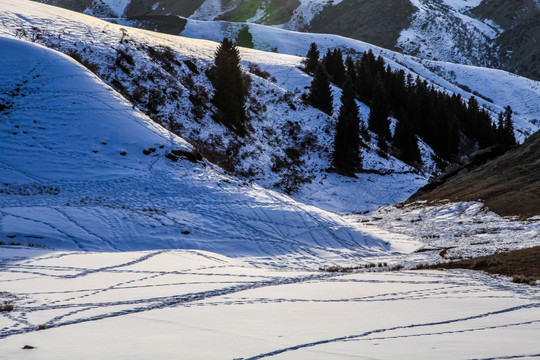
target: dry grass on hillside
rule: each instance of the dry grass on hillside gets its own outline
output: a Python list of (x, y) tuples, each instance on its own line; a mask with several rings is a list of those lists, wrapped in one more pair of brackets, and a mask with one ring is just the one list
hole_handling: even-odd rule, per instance
[(451, 178), (434, 190), (418, 196), (413, 196), (412, 201), (420, 200), (435, 201), (441, 200), (460, 201), (481, 201), (492, 211), (502, 216), (517, 216), (523, 218), (529, 218), (540, 214), (540, 131), (529, 137), (524, 144), (485, 164), (467, 173), (461, 173)]
[(471, 259), (453, 262), (419, 267), (419, 269), (456, 269), (458, 268), (484, 271), (491, 274), (498, 274), (513, 277), (513, 282), (527, 283), (533, 285), (538, 280), (540, 280), (540, 246), (531, 248), (507, 252)]

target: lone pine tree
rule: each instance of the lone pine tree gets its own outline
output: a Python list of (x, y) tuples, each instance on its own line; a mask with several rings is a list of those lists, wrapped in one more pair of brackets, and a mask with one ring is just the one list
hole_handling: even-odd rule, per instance
[(246, 121), (245, 100), (247, 93), (247, 89), (244, 83), (241, 69), (240, 68), (240, 55), (238, 50), (234, 43), (225, 37), (218, 47), (215, 53), (214, 67), (210, 77), (215, 90), (212, 101), (218, 110), (215, 116), (216, 121), (221, 122), (231, 130), (240, 135), (244, 135), (246, 131), (245, 126)]
[(344, 85), (341, 101), (342, 104), (339, 111), (334, 142), (334, 148), (332, 160), (332, 164), (337, 171), (344, 175), (351, 176), (354, 174), (354, 170), (361, 166), (361, 160), (359, 156), (359, 146), (360, 142), (359, 125), (359, 111), (355, 99), (355, 93), (351, 81), (347, 80)]
[(325, 69), (324, 69), (323, 65), (319, 64), (316, 69), (311, 85), (309, 97), (309, 104), (314, 107), (328, 114), (328, 115), (332, 115), (333, 111), (333, 97), (332, 93), (329, 79)]
[(250, 48), (254, 48), (253, 37), (249, 30), (248, 26), (244, 25), (240, 30), (237, 35), (236, 40), (236, 45), (241, 47)]

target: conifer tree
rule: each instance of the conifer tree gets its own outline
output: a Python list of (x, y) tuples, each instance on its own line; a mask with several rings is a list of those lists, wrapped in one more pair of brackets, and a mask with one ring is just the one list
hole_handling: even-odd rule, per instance
[(516, 141), (515, 137), (513, 124), (512, 117), (513, 112), (510, 106), (506, 106), (505, 108), (504, 115), (504, 126), (503, 131), (504, 145), (509, 148), (513, 147), (516, 145)]
[(346, 57), (345, 63), (346, 71), (346, 75), (350, 80), (352, 84), (353, 88), (355, 87), (357, 75), (356, 72), (356, 68), (353, 60), (351, 56), (350, 55)]
[(248, 26), (244, 25), (240, 30), (237, 35), (236, 40), (236, 45), (241, 47), (250, 48), (254, 48), (253, 37), (249, 30)]
[(504, 144), (504, 116), (502, 111), (498, 116), (498, 123), (496, 136), (498, 144)]
[(354, 172), (361, 164), (361, 160), (359, 156), (359, 146), (360, 142), (359, 125), (359, 111), (355, 99), (355, 93), (351, 81), (347, 80), (344, 85), (341, 100), (342, 104), (340, 108), (336, 128), (336, 132), (334, 142), (334, 147), (332, 163), (338, 172), (344, 175), (352, 176)]
[(491, 117), (485, 109), (482, 109), (479, 113), (477, 128), (478, 128), (478, 134), (477, 136), (480, 147), (483, 148), (491, 146), (496, 143), (496, 128), (493, 127)]
[(417, 163), (421, 161), (420, 152), (418, 146), (418, 144), (414, 130), (411, 124), (403, 118), (397, 122), (393, 140), (393, 144), (395, 149), (396, 157), (408, 164)]
[(323, 65), (319, 64), (315, 72), (311, 85), (309, 97), (309, 101), (310, 105), (326, 113), (331, 116), (333, 112), (333, 97), (329, 80), (328, 75), (325, 70)]
[(324, 68), (327, 73), (329, 77), (329, 80), (332, 81), (332, 74), (334, 67), (334, 60), (333, 53), (329, 48), (326, 53), (322, 59), (322, 63), (324, 66)]
[(245, 128), (246, 117), (245, 106), (245, 98), (247, 94), (247, 89), (244, 83), (241, 69), (239, 64), (240, 60), (240, 55), (238, 50), (234, 43), (225, 37), (218, 47), (215, 53), (215, 64), (210, 77), (215, 89), (214, 96), (212, 100), (217, 109), (215, 119), (223, 124), (233, 131), (240, 135), (244, 135), (246, 131)]
[(373, 90), (373, 97), (371, 103), (371, 109), (368, 121), (368, 128), (379, 136), (379, 143), (381, 142), (381, 138), (388, 140), (390, 139), (389, 120), (388, 118), (389, 112), (386, 96), (380, 76), (377, 76)]
[(343, 61), (343, 57), (341, 49), (335, 49), (332, 53), (332, 68), (329, 72), (332, 76), (333, 82), (338, 86), (342, 86), (344, 83), (346, 78), (345, 67)]
[(304, 70), (309, 74), (313, 74), (316, 70), (319, 63), (319, 58), (320, 54), (317, 46), (316, 43), (311, 43), (311, 44), (305, 59), (303, 61), (304, 66)]

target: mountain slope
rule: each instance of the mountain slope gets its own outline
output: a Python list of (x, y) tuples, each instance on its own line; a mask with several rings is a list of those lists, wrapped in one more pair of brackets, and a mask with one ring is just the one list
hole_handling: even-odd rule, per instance
[(534, 0), (505, 1), (501, 0), (393, 0), (382, 3), (374, 0), (357, 1), (353, 0), (197, 0), (181, 1), (164, 0), (159, 2), (144, 0), (87, 0), (79, 2), (68, 0), (38, 0), (43, 2), (102, 17), (153, 17), (153, 21), (163, 23), (168, 16), (168, 22), (174, 22), (173, 17), (182, 16), (197, 20), (220, 20), (275, 25), (292, 30), (335, 34), (369, 42), (375, 45), (391, 49), (398, 49), (408, 54), (424, 58), (505, 69), (536, 80), (540, 80), (540, 70), (537, 65), (540, 49), (529, 41), (539, 37), (540, 5)]
[(489, 111), (495, 120), (498, 113), (502, 112), (505, 105), (510, 105), (514, 111), (516, 137), (521, 141), (540, 127), (540, 104), (536, 99), (540, 97), (540, 87), (539, 82), (525, 78), (500, 70), (424, 59), (381, 48), (367, 43), (334, 35), (302, 33), (254, 24), (242, 24), (189, 20), (181, 34), (188, 37), (218, 41), (224, 37), (235, 38), (241, 29), (247, 26), (252, 35), (255, 48), (267, 51), (272, 50), (291, 55), (306, 54), (311, 43), (315, 42), (323, 54), (329, 49), (338, 48), (355, 58), (361, 53), (372, 50), (376, 56), (380, 55), (392, 69), (401, 70), (426, 80), (437, 88), (460, 95), (465, 99), (475, 96), (481, 105)]
[[(221, 124), (215, 122), (211, 115), (217, 111), (210, 102), (214, 89), (205, 72), (212, 66), (216, 43), (173, 36), (127, 28), (61, 9), (27, 1), (18, 1), (16, 5), (0, 0), (1, 7), (6, 10), (0, 16), (5, 25), (0, 31), (10, 36), (19, 36), (59, 50), (76, 58), (92, 70), (102, 79), (123, 94), (127, 99), (157, 122), (186, 139), (211, 161), (225, 168), (228, 172), (256, 182), (264, 187), (297, 193), (309, 182), (312, 187), (308, 194), (317, 193), (322, 205), (306, 200), (310, 204), (341, 212), (364, 211), (405, 199), (426, 182), (427, 176), (394, 158), (383, 158), (378, 155), (375, 138), (364, 150), (364, 168), (368, 171), (351, 180), (328, 172), (335, 128), (335, 119), (303, 103), (302, 96), (313, 79), (299, 69), (302, 58), (245, 49), (241, 53), (244, 71), (251, 80), (251, 88), (247, 103), (250, 128), (246, 137), (238, 137)], [(340, 89), (334, 88), (334, 106), (336, 115), (340, 105)], [(360, 103), (363, 122), (367, 121), (369, 108)], [(381, 197), (371, 195), (391, 186), (393, 191)], [(429, 150), (425, 149), (426, 168), (433, 164)], [(351, 187), (358, 197), (350, 198)], [(259, 76), (262, 71), (267, 71), (269, 75)], [(330, 187), (334, 189), (333, 193), (325, 192)], [(300, 46), (309, 46), (302, 42)]]
[[(480, 63), (485, 65), (488, 55), (484, 52), (472, 51), (477, 58), (473, 61), (466, 60), (462, 51), (454, 46), (470, 48), (461, 37), (465, 37), (471, 44), (472, 48), (490, 47), (481, 39), (494, 37), (499, 31), (493, 26), (463, 15), (479, 4), (478, 0), (464, 2), (460, 0), (429, 5), (429, 1), (414, 4), (421, 9), (422, 18), (416, 17), (420, 24), (409, 32), (402, 32), (402, 37), (412, 39), (418, 37), (423, 41), (406, 44), (408, 40), (402, 43), (407, 46), (412, 44), (417, 50), (411, 51), (419, 54), (420, 58), (406, 56), (368, 44), (332, 35), (303, 34), (252, 24), (248, 25), (256, 49), (268, 51), (273, 50), (292, 55), (304, 55), (307, 51), (310, 42), (317, 42), (324, 51), (329, 48), (340, 47), (346, 54), (366, 51), (371, 48), (376, 54), (381, 54), (393, 68), (403, 68), (443, 88), (468, 98), (473, 94), (478, 95), (481, 104), (491, 110), (495, 116), (507, 105), (511, 105), (518, 120), (523, 117), (532, 122), (540, 121), (537, 102), (522, 99), (538, 97), (538, 87), (537, 82), (515, 81), (510, 74), (493, 72), (488, 69), (449, 65), (446, 61), (450, 60), (469, 64)], [(180, 30), (183, 36), (220, 41), (224, 35), (235, 39), (244, 25), (227, 22), (212, 22), (196, 21), (191, 19), (209, 18), (213, 19), (227, 9), (240, 6), (243, 2), (239, 0), (222, 4), (218, 1), (204, 3), (205, 15), (193, 16), (189, 19), (180, 19), (168, 10), (169, 2), (163, 2), (153, 11), (130, 12), (130, 16), (141, 15), (130, 20), (122, 19), (115, 21), (132, 26), (139, 26), (146, 29), (170, 32), (177, 35)], [(316, 2), (305, 0), (295, 12), (295, 16), (299, 14), (324, 14), (323, 9), (332, 9), (347, 6), (350, 14), (358, 5), (352, 6), (346, 1), (335, 2), (331, 5), (324, 1)], [(501, 96), (500, 90), (514, 93), (523, 91), (513, 87), (518, 84), (523, 85), (533, 94), (524, 95)], [(536, 126), (523, 128), (523, 124), (518, 124), (515, 128), (526, 136), (517, 135), (520, 140), (536, 131)], [(429, 48), (439, 43), (437, 52), (448, 52), (448, 56), (441, 53), (437, 55)], [(457, 26), (461, 31), (460, 35), (447, 26)], [(467, 72), (467, 78), (455, 78), (463, 72)], [(424, 61), (422, 57), (432, 59), (437, 57), (440, 61)], [(529, 62), (525, 60), (520, 64), (526, 67)], [(490, 87), (484, 86), (489, 77)], [(531, 39), (523, 33), (522, 39)], [(523, 45), (534, 50), (535, 46)], [(361, 6), (368, 6), (368, 2), (363, 2)], [(279, 7), (282, 2), (276, 2), (275, 6)], [(498, 83), (491, 81), (500, 77)], [(370, 6), (371, 11), (377, 6)], [(447, 70), (448, 65), (454, 68)], [(535, 60), (531, 54), (530, 59)]]
[[(156, 125), (88, 71), (66, 56), (24, 41), (1, 38), (0, 81), (2, 110), (0, 154), (0, 236), (13, 242), (89, 251), (175, 248), (207, 250), (233, 257), (244, 257), (257, 264), (317, 267), (325, 263), (348, 263), (372, 256), (414, 250), (416, 243), (398, 235), (393, 245), (375, 232), (365, 230), (334, 215), (296, 202), (287, 197), (224, 175), (220, 169), (206, 162), (192, 159), (192, 148), (186, 142)], [(177, 161), (170, 161), (171, 153), (178, 154)]]
[(306, 30), (311, 32), (335, 34), (364, 41), (379, 46), (390, 49), (395, 49), (402, 29), (407, 29), (410, 25), (412, 16), (417, 9), (413, 6), (409, 0), (394, 0), (381, 2), (377, 0), (365, 0), (360, 2), (355, 0), (343, 0), (338, 4), (326, 7), (314, 17)]
[(520, 216), (525, 218), (540, 215), (540, 132), (536, 132), (517, 148), (469, 172), (465, 171), (453, 177), (432, 191), (412, 197), (412, 200), (435, 200), (448, 199), (452, 201), (473, 201), (480, 200), (491, 210), (502, 216)]

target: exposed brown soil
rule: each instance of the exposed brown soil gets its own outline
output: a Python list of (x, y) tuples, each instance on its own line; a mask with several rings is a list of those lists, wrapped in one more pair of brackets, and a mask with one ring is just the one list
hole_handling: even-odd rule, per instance
[(525, 282), (529, 283), (533, 280), (540, 280), (540, 245), (536, 247), (502, 253), (471, 259), (447, 263), (419, 267), (425, 269), (455, 269), (460, 268), (465, 269), (480, 270), (492, 274), (498, 274), (513, 277), (515, 282)]
[(405, 29), (409, 28), (412, 16), (418, 9), (412, 6), (409, 0), (388, 0), (384, 1), (376, 0), (345, 0), (337, 5), (328, 7), (314, 18), (311, 26), (308, 30), (313, 32), (326, 33), (331, 33), (357, 39), (390, 49), (394, 49), (401, 31)]
[(433, 201), (443, 200), (458, 201), (481, 201), (492, 211), (502, 216), (516, 216), (524, 218), (540, 215), (540, 131), (529, 137), (524, 144), (485, 164), (469, 172), (459, 173), (435, 189), (423, 194), (414, 194), (410, 201), (422, 200)]

